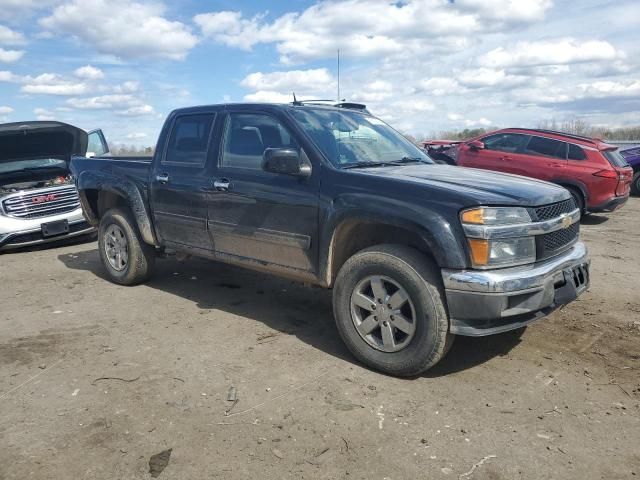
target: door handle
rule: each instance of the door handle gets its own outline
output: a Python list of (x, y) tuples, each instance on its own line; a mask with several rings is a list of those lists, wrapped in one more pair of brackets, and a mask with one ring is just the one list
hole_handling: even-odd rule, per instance
[(552, 167), (558, 168), (562, 168), (564, 165), (562, 163), (552, 162), (548, 164)]
[(215, 190), (220, 191), (228, 191), (230, 184), (229, 180), (225, 179), (221, 179), (219, 180), (215, 180), (213, 183)]
[(156, 175), (156, 181), (157, 181), (162, 184), (165, 184), (169, 183), (170, 178), (168, 174), (164, 173), (162, 174), (160, 174)]
[(507, 156), (504, 156), (500, 157), (501, 160), (506, 161), (512, 161), (513, 159), (513, 157)]

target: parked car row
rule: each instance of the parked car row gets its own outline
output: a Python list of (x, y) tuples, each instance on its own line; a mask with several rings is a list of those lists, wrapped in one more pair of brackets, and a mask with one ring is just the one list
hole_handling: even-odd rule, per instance
[[(628, 199), (631, 185), (640, 184), (640, 174), (631, 167), (618, 147), (597, 139), (540, 129), (509, 128), (495, 131), (459, 144), (445, 153), (452, 163), (459, 166), (485, 169), (526, 176), (555, 183), (564, 187), (570, 192), (581, 212), (611, 212), (621, 207)], [(426, 147), (434, 142), (424, 142)], [(640, 161), (635, 169), (640, 169)], [(441, 145), (447, 142), (438, 141)]]

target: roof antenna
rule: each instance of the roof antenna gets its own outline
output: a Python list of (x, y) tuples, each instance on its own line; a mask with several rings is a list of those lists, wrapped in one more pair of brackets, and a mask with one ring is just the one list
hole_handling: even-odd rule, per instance
[(340, 100), (340, 49), (338, 49), (337, 52), (337, 97), (338, 103)]
[(295, 92), (292, 92), (293, 96), (293, 105), (300, 106), (298, 105), (302, 105), (302, 102), (299, 102), (296, 98)]

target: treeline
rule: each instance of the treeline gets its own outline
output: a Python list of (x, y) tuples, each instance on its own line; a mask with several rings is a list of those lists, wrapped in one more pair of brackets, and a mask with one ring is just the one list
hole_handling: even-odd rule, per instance
[[(612, 128), (597, 126), (593, 126), (583, 120), (575, 119), (566, 121), (546, 120), (538, 123), (537, 128), (562, 132), (607, 140), (611, 141), (640, 140), (640, 126), (636, 126)], [(500, 129), (496, 126), (487, 128), (466, 128), (462, 130), (446, 130), (432, 133), (430, 136), (422, 135), (420, 139), (410, 135), (406, 135), (411, 141), (415, 140), (417, 144), (424, 140), (442, 139), (445, 140), (466, 140)]]
[(152, 156), (154, 153), (154, 147), (142, 147), (133, 145), (118, 144), (110, 146), (110, 151), (113, 156)]

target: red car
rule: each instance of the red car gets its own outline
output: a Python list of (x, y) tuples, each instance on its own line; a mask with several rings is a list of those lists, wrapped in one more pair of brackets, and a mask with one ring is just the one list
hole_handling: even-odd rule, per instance
[(462, 166), (486, 169), (522, 175), (552, 182), (565, 187), (570, 191), (582, 212), (609, 212), (621, 207), (628, 199), (634, 171), (614, 146), (597, 139), (546, 130), (517, 128), (509, 128), (486, 134), (461, 144), (458, 149), (457, 164)]

